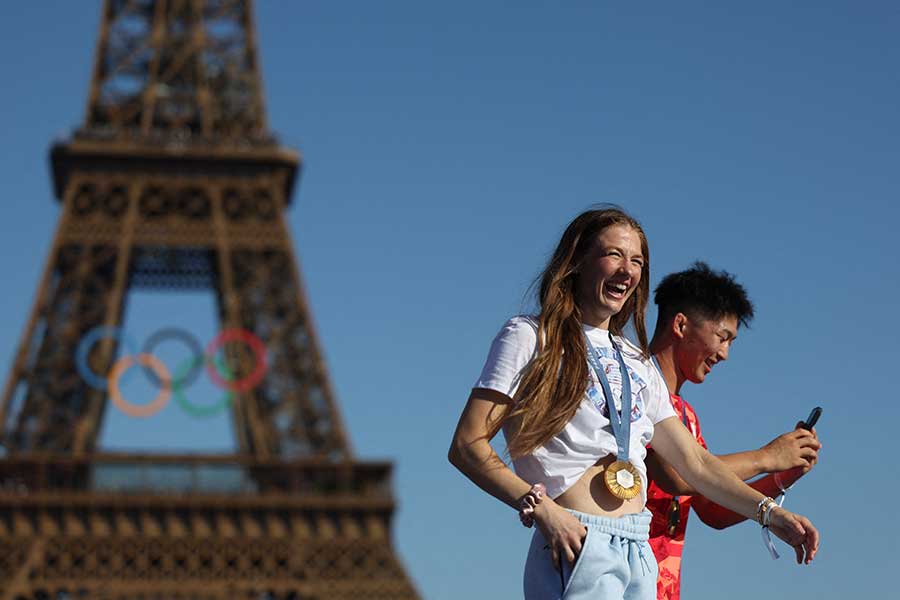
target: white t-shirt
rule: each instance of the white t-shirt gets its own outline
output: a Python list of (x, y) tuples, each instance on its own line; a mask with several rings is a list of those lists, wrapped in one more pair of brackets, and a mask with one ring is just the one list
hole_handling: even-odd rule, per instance
[[(586, 393), (574, 416), (560, 433), (530, 454), (513, 460), (513, 465), (517, 474), (530, 484), (543, 482), (551, 498), (556, 498), (570, 487), (599, 459), (610, 454), (616, 455), (617, 445), (610, 425), (605, 396), (593, 370), (589, 368), (590, 380), (585, 382)], [(631, 379), (632, 400), (631, 433), (629, 444), (629, 460), (638, 470), (643, 480), (642, 497), (646, 502), (647, 477), (644, 462), (646, 447), (652, 439), (655, 424), (675, 415), (664, 380), (654, 364), (643, 356), (636, 346), (623, 337), (615, 336)], [(516, 316), (507, 321), (493, 342), (481, 375), (473, 387), (495, 390), (513, 398), (520, 382), (523, 370), (534, 357), (537, 347), (537, 320), (528, 316)], [(608, 378), (617, 411), (621, 405), (621, 374), (607, 330), (584, 325), (584, 330), (600, 356), (599, 360)]]

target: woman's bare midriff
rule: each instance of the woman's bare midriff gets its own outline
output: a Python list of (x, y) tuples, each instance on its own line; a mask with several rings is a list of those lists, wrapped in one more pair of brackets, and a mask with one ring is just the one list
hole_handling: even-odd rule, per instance
[(607, 455), (586, 471), (580, 479), (561, 495), (556, 498), (555, 502), (561, 506), (584, 513), (614, 517), (642, 512), (644, 505), (641, 494), (630, 500), (622, 500), (615, 497), (607, 488), (604, 481), (604, 474), (607, 466), (615, 461), (615, 456)]

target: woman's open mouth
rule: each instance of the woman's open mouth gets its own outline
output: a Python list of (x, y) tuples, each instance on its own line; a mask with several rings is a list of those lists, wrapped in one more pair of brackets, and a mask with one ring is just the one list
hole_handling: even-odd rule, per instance
[(628, 290), (628, 286), (623, 283), (606, 283), (603, 287), (605, 295), (618, 300), (624, 299)]

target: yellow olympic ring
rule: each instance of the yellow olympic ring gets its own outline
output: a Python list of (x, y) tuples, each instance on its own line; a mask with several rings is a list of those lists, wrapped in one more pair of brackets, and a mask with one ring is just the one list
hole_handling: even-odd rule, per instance
[[(136, 355), (125, 355), (116, 361), (109, 372), (107, 384), (110, 398), (114, 405), (127, 415), (140, 418), (146, 418), (154, 415), (164, 408), (171, 396), (171, 378), (165, 365), (153, 355), (145, 353), (140, 353)], [(150, 403), (139, 405), (130, 403), (123, 398), (119, 386), (119, 378), (126, 370), (136, 363), (151, 368), (163, 384), (157, 396)]]

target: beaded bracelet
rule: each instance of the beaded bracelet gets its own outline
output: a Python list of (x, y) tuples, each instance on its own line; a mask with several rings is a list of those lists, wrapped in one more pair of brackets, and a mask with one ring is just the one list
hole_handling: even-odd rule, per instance
[[(781, 508), (785, 499), (787, 490), (791, 488), (793, 484), (790, 486), (785, 487), (780, 477), (780, 473), (776, 472), (774, 475), (774, 481), (782, 494), (780, 498), (777, 502), (765, 503), (770, 506), (764, 511), (763, 520), (759, 522), (762, 526), (761, 530), (764, 543), (766, 547), (773, 559), (778, 559), (780, 556), (775, 547), (772, 541), (769, 529), (769, 525), (771, 521), (771, 517), (775, 507)], [(767, 500), (764, 499), (761, 504)]]
[(540, 504), (543, 497), (546, 493), (546, 488), (544, 484), (540, 483), (535, 483), (531, 488), (522, 498), (520, 502), (519, 518), (525, 528), (531, 528), (534, 523), (534, 512), (538, 504)]
[(771, 497), (765, 496), (759, 503), (757, 507), (756, 518), (757, 522), (764, 527), (767, 526), (767, 516), (772, 507), (778, 505)]
[(773, 559), (778, 559), (779, 555), (771, 539), (769, 528), (771, 518), (775, 508), (779, 508), (782, 506), (769, 497), (765, 497), (760, 502), (758, 506), (757, 519), (761, 526), (761, 532), (764, 543), (766, 547)]

